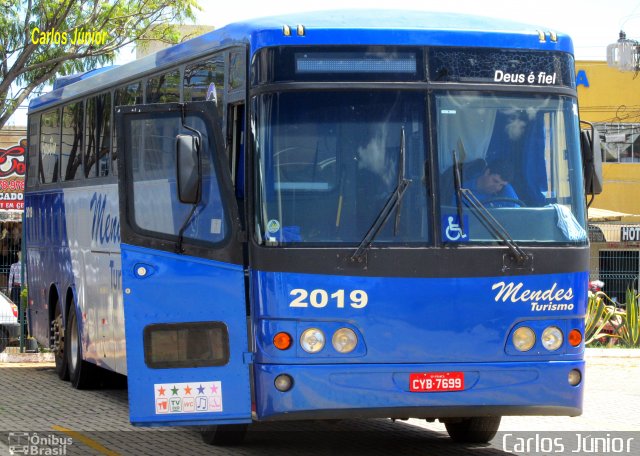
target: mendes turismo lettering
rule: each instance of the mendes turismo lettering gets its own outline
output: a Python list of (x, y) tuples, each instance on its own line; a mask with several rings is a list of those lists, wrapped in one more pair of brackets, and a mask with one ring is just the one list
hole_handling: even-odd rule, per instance
[(91, 237), (92, 241), (101, 245), (120, 242), (120, 224), (118, 215), (112, 215), (107, 209), (107, 195), (95, 192), (90, 201), (90, 210), (92, 217)]
[(573, 310), (575, 306), (573, 302), (574, 296), (573, 289), (570, 287), (566, 289), (559, 288), (557, 283), (554, 282), (550, 288), (536, 290), (525, 288), (522, 282), (517, 283), (501, 281), (492, 285), (492, 290), (496, 292), (494, 299), (496, 302), (503, 301), (501, 302), (524, 303), (530, 305), (532, 312), (555, 311), (569, 311)]

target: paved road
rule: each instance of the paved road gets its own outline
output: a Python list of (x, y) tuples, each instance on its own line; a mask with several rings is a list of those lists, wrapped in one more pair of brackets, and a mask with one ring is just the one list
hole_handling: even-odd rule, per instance
[[(9, 444), (16, 454), (113, 455), (199, 455), (203, 454), (264, 455), (324, 455), (329, 454), (380, 455), (398, 454), (407, 455), (455, 455), (478, 454), (486, 455), (563, 453), (568, 454), (588, 454), (577, 450), (579, 434), (584, 437), (582, 450), (593, 450), (593, 438), (600, 438), (597, 454), (640, 454), (640, 350), (587, 350), (588, 369), (584, 414), (579, 417), (504, 417), (497, 437), (488, 445), (466, 446), (453, 443), (447, 436), (443, 425), (416, 420), (393, 422), (389, 420), (345, 420), (331, 423), (321, 422), (258, 424), (251, 429), (243, 446), (230, 449), (213, 447), (203, 444), (197, 432), (189, 428), (135, 428), (128, 423), (127, 389), (108, 389), (89, 391), (74, 390), (68, 383), (59, 381), (51, 364), (28, 365), (15, 363), (0, 365), (0, 455), (9, 454)], [(29, 452), (19, 452), (25, 442), (37, 445)], [(523, 444), (525, 437), (530, 438), (528, 446)]]

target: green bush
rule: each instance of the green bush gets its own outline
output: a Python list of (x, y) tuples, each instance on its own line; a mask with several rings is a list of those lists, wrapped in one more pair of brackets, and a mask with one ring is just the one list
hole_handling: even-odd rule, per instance
[(587, 314), (585, 324), (585, 344), (590, 344), (597, 340), (604, 338), (615, 340), (630, 348), (640, 347), (640, 311), (639, 302), (640, 294), (635, 290), (627, 290), (624, 309), (618, 309), (615, 304), (606, 294), (599, 292), (595, 294), (589, 293)]

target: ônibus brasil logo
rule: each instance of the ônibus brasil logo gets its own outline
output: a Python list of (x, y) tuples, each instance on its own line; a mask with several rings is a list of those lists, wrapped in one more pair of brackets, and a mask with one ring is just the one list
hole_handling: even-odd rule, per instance
[(572, 301), (575, 296), (571, 287), (567, 289), (559, 288), (557, 283), (554, 283), (551, 288), (539, 290), (532, 290), (527, 288), (523, 288), (523, 283), (506, 282), (502, 281), (494, 284), (492, 290), (497, 290), (494, 300), (505, 302), (509, 301), (515, 303), (519, 302), (531, 304), (531, 311), (537, 312), (544, 311), (559, 311), (566, 310), (570, 311), (574, 309), (574, 305)]

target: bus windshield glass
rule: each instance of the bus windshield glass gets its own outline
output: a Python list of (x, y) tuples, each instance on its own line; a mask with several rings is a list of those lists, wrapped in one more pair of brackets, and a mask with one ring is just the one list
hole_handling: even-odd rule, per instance
[(425, 139), (426, 96), (420, 91), (321, 91), (262, 94), (254, 100), (255, 119), (253, 123), (257, 166), (256, 205), (256, 232), (261, 243), (272, 246), (297, 243), (358, 245), (367, 234), (403, 178), (409, 181), (404, 193), (375, 237), (374, 242), (388, 245), (414, 243), (424, 244), (430, 240), (430, 211), (426, 193), (425, 174), (427, 156)]
[[(586, 243), (583, 183), (577, 123), (578, 119), (577, 104), (573, 98), (543, 94), (517, 95), (451, 91), (434, 94), (434, 104), (440, 188), (439, 192), (442, 242), (498, 242), (489, 225), (501, 225), (517, 243)], [(479, 211), (469, 199), (475, 199)]]

